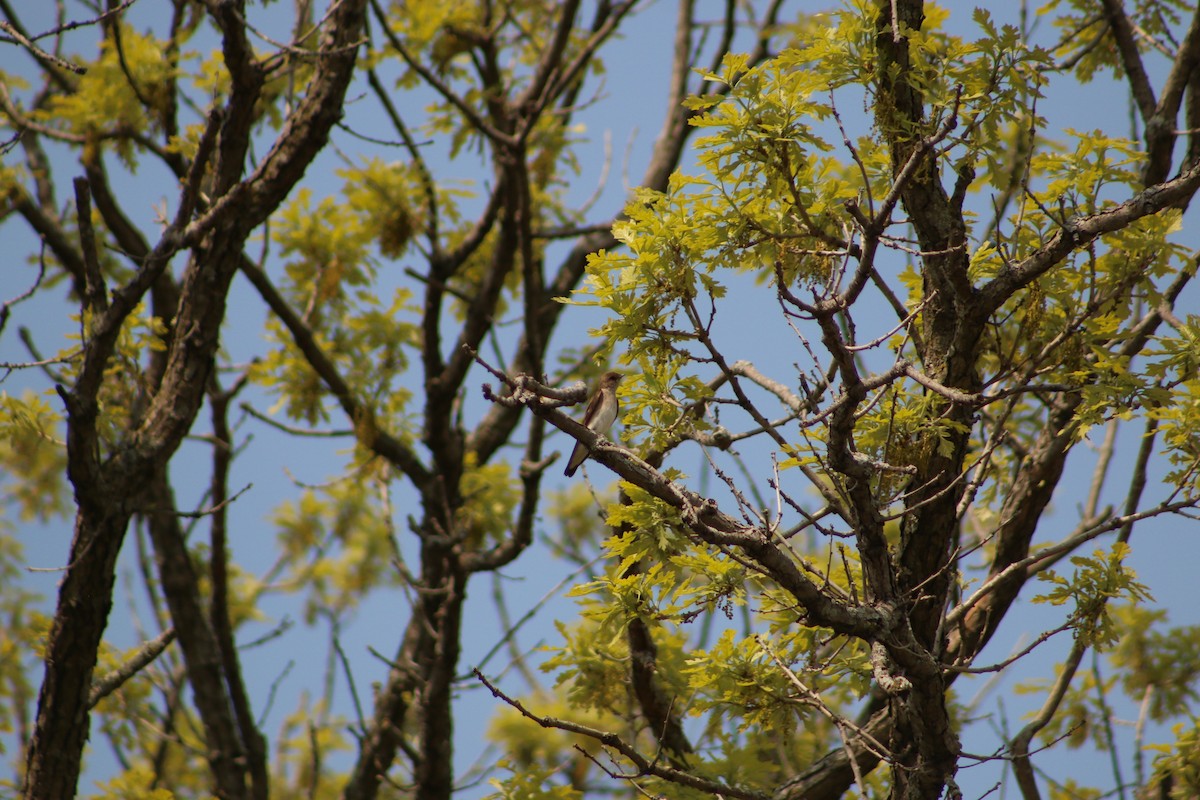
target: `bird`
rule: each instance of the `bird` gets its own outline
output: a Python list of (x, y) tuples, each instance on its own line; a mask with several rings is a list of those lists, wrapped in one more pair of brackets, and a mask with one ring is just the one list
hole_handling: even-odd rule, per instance
[[(625, 375), (614, 371), (609, 371), (602, 376), (590, 400), (581, 423), (596, 434), (606, 434), (614, 422), (619, 412), (619, 405), (615, 390)], [(590, 448), (581, 441), (577, 441), (564, 471), (565, 477), (572, 477), (580, 465), (590, 454)]]

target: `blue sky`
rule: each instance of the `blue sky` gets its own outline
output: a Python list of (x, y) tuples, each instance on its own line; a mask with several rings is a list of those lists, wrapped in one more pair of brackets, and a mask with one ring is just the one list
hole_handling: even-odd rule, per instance
[[(601, 189), (591, 222), (604, 220), (621, 205), (628, 183), (640, 177), (660, 122), (667, 87), (674, 6), (658, 1), (639, 14), (608, 50), (604, 88), (600, 100), (578, 116), (592, 140), (583, 150), (581, 172), (571, 194), (581, 201)], [(319, 485), (337, 475), (351, 443), (295, 439), (249, 421), (242, 430), (255, 440), (235, 463), (230, 489), (253, 485), (233, 506), (234, 556), (247, 570), (265, 571), (274, 559), (275, 530), (269, 519), (276, 502), (298, 494), (293, 481)], [(1141, 524), (1135, 534), (1132, 564), (1177, 625), (1200, 622), (1200, 607), (1195, 602), (1194, 565), (1200, 562), (1200, 529), (1182, 518)], [(285, 638), (244, 654), (256, 697), (278, 679), (279, 697), (264, 729), (271, 738), (303, 689), (319, 692), (328, 631), (297, 624)], [(368, 651), (369, 646), (389, 654), (408, 615), (399, 593), (386, 593), (364, 604), (353, 624), (342, 630), (342, 645), (354, 667), (360, 693), (383, 675), (383, 667)], [(1102, 83), (1053, 89), (1041, 109), (1055, 128), (1127, 130), (1129, 113), (1122, 87)], [(61, 289), (17, 308), (0, 341), (0, 361), (23, 361), (29, 357), (15, 335), (17, 325), (28, 325), (45, 351), (53, 351), (72, 330)], [(723, 324), (730, 335), (729, 359), (748, 358), (785, 367), (800, 356), (791, 352), (764, 352), (763, 341), (788, 341), (759, 306), (731, 301), (721, 305)], [(538, 548), (503, 571), (510, 610), (515, 617), (542, 600), (559, 583), (566, 568)], [(1037, 695), (1013, 695), (1012, 686), (1033, 676), (1045, 678), (1070, 643), (1058, 636), (993, 684), (991, 710), (1002, 697), (1011, 729), (1017, 728), (1020, 715), (1041, 701)], [(266, 311), (258, 298), (240, 277), (235, 282), (225, 342), (231, 361), (240, 362), (257, 352)], [(466, 673), (499, 639), (500, 627), (493, 608), (487, 579), (472, 583), (460, 673)], [(497, 708), (490, 695), (465, 683), (458, 710), (458, 769), (465, 770), (481, 751), (483, 721)], [(997, 661), (1061, 620), (1062, 610), (1025, 605), (1012, 615), (980, 662)], [(120, 182), (125, 206), (151, 231), (155, 205), (172, 194), (175, 181), (146, 161), (137, 174)], [(63, 563), (71, 535), (70, 519), (43, 526), (28, 525), (18, 528), (29, 568), (52, 570)], [(1082, 450), (1055, 498), (1054, 513), (1044, 527), (1047, 541), (1073, 528), (1076, 508), (1091, 474)], [(182, 508), (201, 503), (199, 486), (207, 485), (207, 445), (193, 441), (186, 443), (171, 467)], [(558, 595), (521, 632), (522, 647), (557, 641), (551, 620), (572, 618), (572, 604)], [(109, 636), (125, 647), (138, 641), (135, 621), (145, 602), (121, 588)], [(1108, 768), (1107, 757), (1070, 754), (1044, 760), (1052, 772), (1088, 780)], [(588, 329), (602, 322), (600, 311), (579, 309), (556, 335), (557, 347), (585, 345)], [(317, 197), (336, 192), (340, 182), (332, 174), (342, 163), (329, 149), (305, 179)], [(386, 123), (363, 97), (352, 106), (348, 120), (360, 133), (388, 137)], [(243, 633), (250, 639), (288, 617), (301, 623), (292, 600), (275, 595), (260, 608), (270, 621)], [(997, 779), (996, 764), (964, 769), (958, 780), (968, 798), (981, 796)], [(37, 252), (23, 222), (11, 217), (0, 229), (11, 253)], [(973, 726), (964, 737), (965, 750), (990, 753), (999, 743), (988, 722)], [(372, 151), (387, 160), (403, 158), (399, 151), (371, 147), (339, 131), (333, 145), (353, 155)], [(52, 601), (58, 577), (55, 571), (29, 571), (26, 584)], [(4, 287), (25, 287), (33, 273), (14, 257), (5, 267)], [(469, 182), (480, 174), (477, 163), (438, 164), (438, 173)], [(71, 159), (56, 148), (62, 202), (69, 196), (69, 178), (80, 172)], [(41, 374), (17, 372), (0, 389), (16, 394), (25, 386), (46, 387)], [(951, 30), (969, 32), (971, 4), (949, 3)], [(29, 60), (12, 48), (0, 47), (0, 69), (29, 71)], [(852, 133), (867, 133), (861, 110), (839, 105)], [(110, 761), (102, 747), (89, 761), (89, 777), (101, 777)], [(73, 32), (67, 41), (90, 55), (92, 31)], [(467, 395), (466, 418), (477, 418), (485, 403), (477, 391)], [(338, 712), (353, 715), (345, 682), (337, 680)], [(698, 475), (703, 468), (694, 449), (683, 453), (681, 467)], [(1016, 4), (991, 2), (997, 22), (1009, 21)], [(700, 17), (720, 18), (721, 4), (701, 2)], [(970, 697), (986, 679), (960, 683), (959, 698)], [(25, 22), (36, 31), (50, 26), (29, 8)], [(784, 14), (816, 10), (815, 3), (788, 3)], [(421, 266), (409, 257), (384, 274), (392, 281), (404, 266)], [(272, 399), (251, 393), (246, 399), (267, 411)], [(146, 20), (159, 10), (145, 1), (135, 8)], [(123, 555), (122, 570), (132, 570), (132, 540)], [(1200, 312), (1194, 291), (1180, 311)], [(609, 477), (593, 466), (589, 476), (606, 486)], [(404, 498), (399, 493), (395, 502), (402, 531)], [(1139, 434), (1130, 428), (1120, 434), (1127, 443)], [(499, 672), (504, 657), (499, 655), (488, 671)], [(481, 796), (486, 787), (476, 787), (462, 796)], [(610, 143), (611, 160), (606, 170), (605, 141)], [(1049, 27), (1043, 23), (1041, 42), (1049, 41)], [(266, 13), (287, 13), (277, 2)], [(543, 518), (542, 534), (553, 535)], [(0, 737), (11, 755), (11, 739)], [(569, 449), (561, 436), (556, 447)]]

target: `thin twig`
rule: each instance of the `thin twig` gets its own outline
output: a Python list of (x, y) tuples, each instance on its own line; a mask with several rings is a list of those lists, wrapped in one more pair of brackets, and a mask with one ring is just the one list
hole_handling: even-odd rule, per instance
[(175, 628), (168, 628), (155, 638), (143, 644), (131, 658), (116, 669), (94, 682), (88, 694), (88, 709), (92, 708), (103, 699), (118, 689), (131, 678), (151, 663), (176, 639)]
[(646, 776), (658, 777), (681, 785), (713, 794), (745, 800), (768, 800), (770, 795), (736, 787), (716, 781), (704, 779), (675, 767), (664, 766), (644, 756), (632, 745), (614, 733), (601, 730), (567, 720), (541, 716), (530, 711), (518, 700), (507, 695), (490, 682), (477, 668), (473, 674), (497, 698), (508, 704), (524, 716), (544, 728), (562, 730), (592, 739), (629, 760), (638, 771), (633, 774), (618, 774), (613, 776), (628, 780)]

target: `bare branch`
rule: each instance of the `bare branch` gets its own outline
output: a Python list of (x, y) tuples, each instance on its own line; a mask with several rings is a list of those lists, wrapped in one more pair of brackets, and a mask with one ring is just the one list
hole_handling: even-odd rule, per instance
[(689, 772), (673, 767), (659, 765), (656, 760), (646, 758), (632, 745), (626, 742), (616, 734), (566, 720), (540, 716), (528, 710), (520, 701), (505, 694), (476, 669), (473, 674), (497, 698), (508, 704), (524, 716), (545, 728), (557, 729), (591, 738), (628, 759), (637, 772), (617, 776), (630, 780), (646, 776), (658, 777), (688, 787), (718, 795), (748, 800), (768, 800), (768, 795), (735, 787), (698, 777)]
[(88, 707), (93, 708), (102, 700), (120, 688), (123, 684), (150, 664), (176, 639), (175, 629), (169, 627), (157, 637), (144, 643), (124, 664), (94, 682), (88, 696)]

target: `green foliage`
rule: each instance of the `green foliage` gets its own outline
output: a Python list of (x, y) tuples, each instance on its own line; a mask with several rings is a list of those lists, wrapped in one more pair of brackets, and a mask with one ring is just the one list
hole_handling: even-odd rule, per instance
[(338, 480), (322, 487), (305, 489), (298, 500), (281, 504), (274, 513), (274, 523), (279, 530), (277, 538), (285, 571), (284, 588), (304, 596), (304, 619), (311, 625), (321, 616), (337, 620), (354, 609), (376, 587), (394, 585), (399, 579), (392, 564), (396, 554), (392, 538), (391, 521), (384, 516), (377, 492), (385, 490), (376, 466), (368, 465), (355, 480)]
[[(388, 217), (389, 198), (399, 192), (404, 179), (377, 162), (364, 170), (347, 172), (347, 194), (355, 203), (340, 203), (327, 197), (313, 210), (309, 192), (301, 190), (283, 212), (277, 237), (288, 260), (285, 289), (296, 307), (304, 310), (306, 320), (326, 352), (332, 356), (359, 395), (373, 404), (356, 424), (369, 428), (375, 415), (402, 423), (411, 392), (396, 383), (408, 366), (408, 352), (417, 342), (417, 328), (402, 319), (411, 312), (411, 289), (396, 287), (389, 304), (382, 304), (377, 286), (378, 266), (372, 252), (373, 243), (381, 238), (400, 248), (410, 235), (397, 232), (397, 217)], [(288, 416), (313, 425), (328, 418), (323, 385), (280, 322), (273, 320), (267, 322), (268, 334), (277, 345), (255, 368), (255, 379), (278, 394)]]
[(1200, 405), (1200, 380), (1189, 379), (1181, 382), (1175, 391), (1171, 393), (1169, 401), (1155, 405), (1152, 414), (1153, 418), (1159, 420), (1163, 430), (1164, 444), (1173, 467), (1166, 479), (1177, 485), (1193, 487), (1200, 486)]
[[(848, 202), (872, 208), (890, 191), (892, 178), (885, 136), (898, 121), (883, 99), (888, 80), (875, 63), (875, 4), (859, 3), (762, 66), (733, 56), (703, 78), (731, 90), (688, 100), (700, 130), (696, 171), (676, 173), (664, 192), (638, 191), (613, 230), (624, 249), (598, 252), (589, 259), (587, 283), (570, 301), (609, 312), (598, 333), (605, 354), (619, 352), (641, 372), (622, 392), (626, 440), (649, 452), (714, 428), (712, 416), (692, 413), (716, 396), (700, 378), (718, 352), (734, 360), (717, 333), (736, 286), (738, 301), (766, 307), (774, 298), (751, 299), (742, 279), (746, 274), (821, 298), (842, 278)], [(1179, 485), (1196, 480), (1200, 407), (1184, 370), (1197, 362), (1192, 328), (1168, 336), (1148, 361), (1119, 353), (1139, 318), (1159, 301), (1163, 280), (1193, 267), (1191, 250), (1179, 244), (1179, 213), (1167, 210), (1106, 235), (1010, 298), (981, 344), (978, 363), (991, 392), (1022, 385), (1030, 376), (1075, 388), (1080, 398), (1070, 435), (1081, 438), (1112, 418), (1132, 419), (1144, 408), (1167, 428)], [(986, 10), (974, 13), (980, 36), (972, 41), (944, 32), (945, 11), (928, 5), (922, 32), (906, 31), (915, 69), (905, 77), (921, 91), (933, 114), (903, 136), (929, 136), (952, 115), (956, 119), (937, 168), (950, 174), (971, 168), (992, 188), (1005, 191), (1027, 177), (1028, 187), (994, 230), (971, 230), (970, 278), (980, 286), (1040, 247), (1072, 217), (1100, 213), (1140, 190), (1144, 157), (1140, 144), (1099, 132), (1066, 131), (1066, 143), (1044, 142), (1030, 155), (1032, 136), (1045, 122), (1038, 110), (1056, 53), (1028, 44), (1016, 26), (995, 24)], [(760, 602), (774, 637), (768, 641), (727, 629), (715, 645), (694, 652), (688, 667), (689, 709), (725, 735), (731, 760), (756, 729), (791, 732), (814, 718), (781, 667), (766, 655), (769, 647), (834, 705), (852, 702), (871, 682), (867, 652), (850, 645), (826, 663), (816, 635), (798, 637), (771, 586), (758, 586), (741, 564), (689, 538), (674, 511), (625, 483), (626, 503), (609, 509), (609, 523), (622, 531), (605, 545), (620, 567), (576, 590), (584, 616), (600, 623), (599, 636), (616, 638), (623, 620), (634, 616), (683, 624)], [(897, 381), (886, 386), (854, 420), (855, 453), (890, 466), (924, 469), (933, 456), (949, 458), (967, 428), (946, 414), (944, 399), (917, 384)], [(1035, 600), (1069, 607), (1076, 636), (1100, 650), (1128, 646), (1110, 600), (1147, 601), (1150, 594), (1123, 563), (1129, 548), (1122, 544), (1073, 559), (1074, 575), (1045, 574), (1053, 589)], [(989, 451), (991, 469), (968, 512), (982, 531), (993, 531), (1020, 454), (1039, 432), (1045, 408), (1035, 396), (1016, 394), (1004, 412), (1013, 447)], [(805, 425), (787, 445), (781, 468), (803, 467), (835, 492), (848, 485), (825, 461), (831, 435), (824, 420)], [(1095, 685), (1088, 678), (1075, 687), (1053, 731), (1107, 746), (1094, 722), (1106, 712), (1101, 699), (1115, 684)], [(866, 89), (880, 129), (838, 151), (830, 142), (839, 134), (836, 98), (853, 86)], [(585, 654), (574, 632), (553, 661), (568, 676), (583, 662), (591, 666), (593, 696), (617, 696), (617, 674), (609, 661)], [(910, 483), (900, 470), (872, 478), (880, 507), (899, 511)], [(901, 276), (910, 310), (926, 298), (922, 274), (910, 264)], [(853, 554), (838, 585), (862, 584)], [(896, 335), (888, 344), (896, 353), (915, 353), (911, 340)], [(1187, 687), (1190, 672), (1161, 677)], [(970, 446), (986, 447), (980, 433)], [(1180, 379), (1168, 389), (1166, 374)]]
[[(176, 76), (175, 67), (164, 51), (165, 43), (123, 24), (120, 28), (120, 48), (112, 38), (101, 41), (99, 57), (91, 63), (70, 94), (52, 95), (45, 109), (35, 112), (35, 118), (60, 126), (73, 133), (92, 137), (118, 130), (126, 132), (161, 129), (170, 99), (168, 85)], [(132, 139), (116, 138), (116, 151), (131, 170), (138, 163)]]
[(609, 505), (608, 525), (626, 532), (609, 538), (604, 544), (612, 567), (606, 575), (572, 590), (572, 595), (582, 597), (597, 595), (595, 601), (585, 604), (585, 615), (601, 624), (601, 631), (620, 631), (630, 618), (688, 620), (717, 609), (727, 616), (745, 601), (747, 574), (744, 565), (715, 550), (696, 546), (686, 535), (677, 514), (667, 505), (634, 486), (624, 483), (625, 503)]
[(600, 627), (589, 620), (572, 627), (560, 622), (554, 623), (564, 643), (548, 648), (552, 654), (542, 665), (543, 671), (556, 672), (555, 687), (566, 687), (565, 698), (572, 708), (608, 713), (618, 713), (628, 702), (627, 668), (628, 648), (624, 630)]
[(486, 541), (490, 545), (503, 540), (511, 529), (512, 515), (519, 497), (516, 480), (509, 464), (503, 462), (483, 465), (479, 465), (477, 457), (469, 453), (465, 459), (466, 471), (462, 478), (463, 505), (459, 512), (457, 521), (468, 544), (476, 548)]
[(1159, 722), (1167, 721), (1194, 707), (1200, 697), (1200, 625), (1167, 626), (1168, 616), (1165, 610), (1123, 604), (1114, 609), (1114, 617), (1122, 636), (1108, 658), (1119, 679), (1121, 687), (1128, 697), (1138, 702), (1148, 699), (1147, 710), (1150, 719)]
[[(1200, 484), (1200, 316), (1177, 315), (1165, 287), (1197, 268), (1181, 209), (1166, 209), (1088, 242), (978, 315), (985, 332), (961, 354), (932, 350), (936, 305), (947, 300), (931, 264), (961, 255), (964, 309), (980, 287), (1009, 275), (1083, 218), (1106, 212), (1145, 188), (1146, 146), (1105, 131), (1047, 131), (1046, 89), (1068, 69), (1084, 81), (1126, 66), (1091, 0), (1051, 0), (1038, 11), (1070, 35), (1046, 48), (979, 8), (970, 37), (948, 33), (949, 10), (925, 3), (922, 30), (880, 27), (881, 2), (852, 0), (839, 12), (782, 22), (766, 43), (771, 59), (728, 54), (694, 76), (711, 91), (686, 99), (695, 146), (664, 186), (634, 188), (612, 230), (617, 245), (588, 255), (584, 287), (559, 300), (603, 313), (594, 351), (554, 346), (536, 355), (569, 379), (614, 362), (633, 368), (621, 391), (623, 441), (684, 491), (709, 497), (745, 528), (714, 544), (693, 517), (627, 480), (612, 503), (577, 484), (560, 493), (529, 494), (546, 460), (516, 463), (511, 440), (472, 450), (470, 378), (431, 410), (421, 392), (467, 339), (454, 324), (480, 325), (479, 298), (495, 290), (483, 342), (511, 372), (530, 361), (509, 356), (510, 319), (525, 325), (528, 274), (567, 292), (576, 262), (553, 273), (556, 229), (597, 221), (568, 202), (581, 167), (583, 80), (604, 73), (599, 61), (538, 72), (555, 47), (579, 54), (603, 38), (584, 22), (556, 40), (564, 3), (395, 0), (372, 19), (363, 64), (405, 103), (387, 103), (399, 144), (387, 158), (348, 156), (329, 195), (302, 186), (271, 216), (263, 262), (308, 338), (272, 316), (245, 379), (290, 420), (353, 437), (325, 485), (300, 487), (272, 513), (279, 558), (264, 576), (229, 564), (229, 619), (240, 639), (271, 593), (295, 597), (307, 625), (328, 623), (334, 638), (369, 599), (401, 593), (450, 605), (445, 577), (505, 548), (525, 509), (561, 530), (552, 547), (588, 574), (572, 591), (579, 619), (555, 622), (561, 641), (543, 650), (554, 692), (531, 685), (526, 708), (619, 735), (645, 753), (663, 753), (632, 685), (631, 625), (643, 626), (654, 644), (653, 678), (696, 746), (686, 767), (697, 777), (766, 793), (855, 738), (849, 718), (909, 699), (874, 686), (871, 646), (892, 646), (891, 634), (858, 638), (843, 633), (882, 609), (864, 583), (864, 563), (907, 581), (901, 533), (944, 498), (959, 493), (945, 514), (943, 562), (894, 599), (902, 614), (930, 600), (948, 610), (979, 584), (963, 574), (974, 558), (994, 577), (998, 550), (1019, 561), (1032, 543), (1011, 541), (1011, 492), (1025, 477), (1057, 482), (1058, 474), (1025, 472), (1053, 417), (1064, 449), (1091, 438), (1108, 422), (1149, 423), (1171, 468), (1159, 489), (1185, 505)], [(232, 94), (225, 55), (181, 50), (208, 18), (199, 6), (181, 11), (171, 44), (114, 18), (84, 76), (48, 78), (27, 117), (94, 168), (113, 150), (131, 171), (148, 152), (176, 171), (197, 153), (205, 104)], [(1071, 559), (1071, 575), (1046, 570), (1039, 602), (1060, 610), (1078, 642), (1105, 656), (1077, 675), (1043, 737), (1108, 748), (1112, 698), (1132, 698), (1157, 723), (1195, 715), (1200, 628), (1172, 627), (1128, 566), (1125, 541)], [(98, 787), (102, 796), (159, 800), (208, 792), (203, 723), (184, 700), (164, 712), (161, 697), (187, 694), (177, 647), (97, 706), (98, 730), (119, 753), (125, 767)], [(505, 706), (487, 734), (505, 753), (491, 798), (572, 800), (612, 789), (597, 763), (628, 767), (592, 737), (543, 728)], [(42, 395), (0, 396), (4, 518), (45, 523), (70, 513), (62, 416)], [(304, 692), (273, 738), (272, 795), (336, 798), (346, 777), (322, 762), (356, 750), (361, 725), (332, 710), (334, 669), (319, 700)], [(156, 364), (175, 330), (142, 305), (124, 323), (99, 396), (100, 458), (120, 453), (155, 387)], [(50, 622), (19, 589), (20, 548), (0, 526), (0, 731), (16, 726)], [(317, 35), (261, 58), (266, 85), (254, 110), (249, 165), (264, 164), (259, 135), (280, 127), (319, 65)], [(0, 213), (30, 215), (44, 241), (77, 240), (80, 228), (28, 165), (0, 167)], [(1200, 794), (1196, 730), (1181, 725), (1155, 765), (1179, 798)], [(1169, 42), (1193, 10), (1183, 1), (1144, 0), (1127, 9), (1140, 37)], [(911, 192), (921, 179), (953, 218), (947, 250), (927, 250)], [(824, 621), (752, 554), (765, 549), (847, 613)], [(119, 249), (114, 215), (95, 210), (101, 270), (114, 288), (140, 266)], [(404, 760), (419, 761), (430, 690), (415, 680), (398, 727)], [(956, 676), (943, 648), (981, 633), (962, 617), (921, 654), (941, 681)], [(436, 618), (411, 637), (437, 643), (418, 664), (404, 640), (390, 674), (422, 669), (448, 651)], [(757, 322), (777, 313), (787, 342), (727, 328), (734, 310)], [(856, 791), (882, 798), (908, 773), (884, 761)], [(793, 372), (758, 381), (746, 360), (786, 350)], [(640, 775), (642, 793), (684, 800), (715, 794)], [(211, 602), (210, 545), (189, 540), (203, 602)], [(954, 394), (909, 373), (957, 358)], [(372, 447), (383, 429), (411, 460), (389, 464)], [(885, 38), (905, 36), (907, 69), (883, 59)], [(72, 350), (51, 379), (69, 388), (80, 368)], [(99, 674), (126, 662), (132, 653), (103, 646)], [(446, 156), (479, 180), (449, 179), (438, 173)], [(381, 797), (411, 793), (397, 767)], [(1051, 796), (1094, 796), (1070, 781), (1050, 788)], [(1144, 340), (1148, 310), (1162, 308), (1166, 322)], [(803, 303), (836, 305), (828, 328)], [(323, 362), (345, 382), (345, 396), (333, 397)], [(855, 550), (869, 528), (879, 535), (874, 554)], [(744, 442), (774, 436), (760, 462)], [(534, 453), (548, 430), (536, 421), (526, 441)], [(902, 108), (898, 85), (912, 92), (923, 111)], [(49, 251), (51, 286), (69, 277)], [(930, 474), (931, 465), (958, 459), (957, 474)], [(418, 534), (411, 545), (395, 527), (402, 516)], [(966, 725), (945, 692), (951, 727)], [(518, 128), (542, 101), (548, 106), (526, 130)], [(914, 143), (926, 161), (903, 164)], [(34, 85), (5, 75), (10, 91)], [(870, 473), (837, 467), (837, 455)], [(855, 369), (870, 385), (847, 386)], [(84, 340), (97, 321), (79, 318)]]
[[(365, 211), (337, 201), (334, 197), (325, 197), (313, 209), (311, 191), (301, 190), (279, 215), (275, 239), (282, 249), (282, 255), (290, 257), (286, 268), (291, 298), (299, 307), (309, 310), (316, 328), (321, 329), (332, 323), (319, 316), (330, 312), (340, 312), (355, 300), (364, 301), (369, 297), (364, 288), (371, 286), (377, 270), (370, 258), (370, 247), (379, 229)], [(360, 197), (372, 184), (356, 185), (351, 190)], [(368, 206), (378, 208), (384, 204), (381, 196)]]
[(27, 521), (36, 519), (42, 522), (66, 514), (69, 508), (66, 484), (64, 480), (66, 461), (65, 445), (60, 441), (62, 416), (37, 395), (27, 390), (20, 399), (0, 392), (0, 464), (2, 468), (5, 499), (2, 506), (6, 514), (15, 505), (18, 520)]
[(497, 790), (486, 796), (488, 800), (574, 800), (583, 796), (578, 789), (568, 784), (551, 783), (551, 777), (560, 770), (556, 767), (537, 768), (526, 766), (515, 768), (510, 762), (502, 761), (497, 766), (510, 772), (509, 777), (502, 779), (490, 779), (489, 784)]
[(1174, 485), (1195, 487), (1200, 485), (1200, 383), (1196, 377), (1200, 356), (1200, 318), (1190, 315), (1175, 326), (1174, 335), (1159, 338), (1149, 354), (1151, 360), (1146, 369), (1147, 378), (1155, 381), (1152, 390), (1146, 392), (1147, 415), (1156, 422), (1162, 432), (1165, 447), (1172, 467), (1166, 478)]
[[(144, 362), (149, 353), (164, 353), (167, 328), (163, 320), (151, 314), (145, 302), (136, 305), (123, 322), (116, 340), (113, 352), (104, 369), (104, 378), (97, 396), (99, 411), (97, 430), (102, 444), (106, 449), (116, 446), (134, 423), (153, 387)], [(25, 410), (11, 409), (18, 426), (9, 430), (39, 431), (48, 444), (56, 441), (47, 426), (62, 417), (42, 401), (27, 401)], [(74, 382), (81, 366), (80, 347), (61, 350), (58, 356), (62, 362), (55, 374), (56, 383), (69, 386)], [(82, 340), (88, 337), (96, 321), (88, 312), (72, 318), (81, 321), (81, 333), (70, 338)], [(65, 464), (65, 452), (61, 452), (59, 464)], [(49, 452), (42, 452), (40, 458), (48, 458)]]
[(1150, 782), (1152, 786), (1169, 786), (1168, 797), (1172, 800), (1185, 800), (1200, 796), (1200, 718), (1193, 716), (1189, 722), (1181, 722), (1174, 726), (1172, 733), (1175, 739), (1172, 746), (1150, 746), (1159, 753), (1154, 762), (1154, 774)]
[[(10, 535), (10, 522), (0, 517), (0, 584), (6, 588), (0, 595), (0, 627), (5, 633), (0, 639), (0, 733), (10, 734), (23, 719), (21, 705), (37, 691), (30, 677), (35, 674), (35, 663), (49, 623), (48, 617), (36, 610), (42, 600), (40, 596), (22, 587), (19, 582), (23, 560), (23, 547)], [(0, 778), (0, 792), (17, 791), (17, 787)], [(3, 740), (0, 740), (0, 754), (4, 754)]]
[(96, 786), (101, 792), (90, 796), (99, 800), (157, 800), (174, 800), (178, 796), (170, 790), (162, 787), (150, 788), (154, 782), (154, 776), (148, 764), (126, 770), (106, 781), (97, 782)]
[(1072, 779), (1068, 779), (1061, 784), (1051, 784), (1048, 788), (1048, 796), (1054, 800), (1100, 800), (1105, 795), (1102, 791), (1093, 787), (1084, 786)]
[[(1095, 3), (1084, 0), (1046, 0), (1037, 10), (1038, 16), (1051, 19), (1053, 25), (1064, 33), (1054, 54), (1061, 63), (1068, 64), (1075, 77), (1082, 83), (1089, 83), (1104, 73), (1111, 72), (1122, 76), (1124, 68), (1111, 27), (1096, 24)], [(1132, 25), (1143, 34), (1135, 39), (1138, 49), (1146, 53), (1152, 50), (1151, 42), (1169, 35), (1170, 27), (1179, 25), (1194, 10), (1188, 0), (1140, 0), (1126, 9)]]
[[(1117, 683), (1116, 677), (1106, 676), (1098, 669), (1082, 670), (1074, 677), (1053, 719), (1040, 733), (1040, 738), (1047, 746), (1063, 740), (1068, 747), (1075, 749), (1090, 745), (1102, 750), (1111, 749), (1109, 719), (1113, 691)], [(1017, 686), (1018, 693), (1042, 696), (1052, 689), (1050, 681), (1029, 681)]]
[(553, 520), (552, 529), (556, 528), (560, 532), (555, 545), (564, 553), (574, 555), (594, 549), (611, 533), (604, 523), (605, 516), (596, 512), (594, 495), (583, 485), (576, 483), (564, 490), (547, 493), (544, 506), (548, 518)]
[(282, 788), (284, 797), (312, 797), (329, 800), (338, 796), (345, 776), (324, 766), (329, 758), (337, 759), (339, 754), (349, 751), (352, 746), (346, 732), (350, 729), (349, 720), (331, 713), (323, 702), (315, 702), (305, 695), (295, 710), (286, 716), (274, 741), (275, 745), (277, 772), (273, 777), (275, 786)]
[(1039, 579), (1054, 586), (1049, 592), (1032, 597), (1033, 602), (1060, 606), (1069, 603), (1075, 607), (1071, 617), (1076, 624), (1076, 635), (1097, 649), (1107, 649), (1118, 642), (1121, 631), (1113, 617), (1109, 603), (1116, 598), (1125, 598), (1137, 602), (1151, 599), (1148, 589), (1136, 580), (1136, 574), (1123, 563), (1130, 550), (1129, 545), (1116, 541), (1108, 551), (1098, 549), (1090, 556), (1072, 556), (1069, 561), (1076, 567), (1074, 574), (1069, 578), (1060, 575), (1052, 569), (1038, 574)]
[[(414, 236), (425, 224), (417, 210), (413, 209), (411, 198), (419, 196), (423, 188), (419, 174), (410, 164), (386, 164), (378, 159), (370, 159), (361, 168), (343, 170), (340, 174), (346, 180), (344, 191), (345, 202), (336, 207), (353, 209), (355, 229), (361, 229), (366, 242), (377, 242), (381, 253), (388, 258), (397, 258), (405, 252)], [(297, 250), (313, 243), (307, 238), (293, 246)]]
[(790, 734), (803, 722), (802, 707), (793, 699), (794, 688), (788, 675), (781, 670), (757, 637), (737, 638), (733, 631), (726, 630), (712, 648), (694, 653), (688, 662), (687, 673), (691, 685), (699, 692), (700, 698), (693, 708), (696, 714), (709, 713), (711, 721), (719, 723), (727, 721), (739, 731), (755, 728), (774, 731), (786, 735)]

